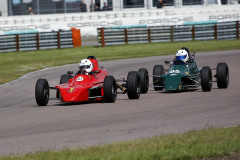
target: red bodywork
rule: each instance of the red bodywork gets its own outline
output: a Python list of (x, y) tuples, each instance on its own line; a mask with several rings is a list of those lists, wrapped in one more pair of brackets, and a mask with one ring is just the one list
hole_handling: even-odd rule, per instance
[[(94, 59), (90, 59), (93, 65), (93, 71), (91, 71), (96, 73), (89, 75), (81, 74), (77, 74), (71, 79), (70, 79), (68, 83), (61, 84), (55, 87), (58, 89), (58, 90), (60, 94), (59, 98), (61, 98), (61, 101), (64, 102), (74, 102), (89, 101), (89, 96), (91, 91), (94, 90), (96, 91), (97, 89), (97, 94), (99, 94), (94, 96), (98, 97), (94, 99), (98, 100), (102, 100), (103, 98), (104, 93), (103, 92), (103, 82), (106, 75), (107, 77), (108, 73), (106, 70), (98, 68), (98, 61)], [(94, 72), (96, 71), (100, 72), (98, 73)]]

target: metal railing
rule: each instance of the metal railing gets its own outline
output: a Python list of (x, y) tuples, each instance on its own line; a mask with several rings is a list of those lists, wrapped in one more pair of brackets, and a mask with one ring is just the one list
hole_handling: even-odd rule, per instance
[(1, 35), (0, 38), (0, 53), (4, 52), (17, 51), (39, 50), (42, 49), (54, 49), (69, 48), (73, 47), (72, 33), (71, 29), (70, 31), (46, 32), (34, 33), (21, 34), (11, 35)]
[(225, 39), (228, 40), (239, 39), (240, 34), (239, 31), (240, 22), (238, 21), (232, 22), (224, 22), (215, 24), (193, 25), (166, 26), (141, 27), (135, 28), (113, 28), (109, 27), (105, 28), (97, 28), (98, 36), (98, 45), (104, 47), (104, 46), (119, 45), (128, 44), (141, 43), (162, 42), (181, 41), (204, 40), (221, 40)]

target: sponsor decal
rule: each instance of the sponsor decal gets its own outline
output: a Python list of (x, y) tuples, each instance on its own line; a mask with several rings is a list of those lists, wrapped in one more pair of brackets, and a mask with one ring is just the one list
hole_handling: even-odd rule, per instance
[(23, 25), (17, 26), (19, 25), (13, 26), (15, 25), (11, 26), (0, 26), (0, 31), (19, 31), (34, 30), (47, 30), (51, 29), (51, 25), (49, 24), (42, 24), (40, 25)]
[(70, 90), (66, 90), (70, 93), (72, 93), (76, 91), (76, 89), (72, 88), (68, 89)]
[(99, 21), (85, 22), (69, 23), (68, 22), (67, 27), (73, 28), (73, 27), (77, 28), (90, 27), (100, 27), (115, 26), (121, 26), (123, 24), (122, 20), (117, 20), (115, 21)]
[(240, 14), (223, 14), (219, 15), (211, 15), (209, 16), (209, 20), (221, 20), (219, 21), (224, 20), (238, 20), (240, 18)]
[(190, 17), (185, 17), (181, 18), (177, 17), (170, 18), (166, 18), (150, 19), (143, 19), (139, 20), (139, 24), (151, 24), (149, 25), (154, 24), (163, 24), (178, 23), (187, 22), (191, 22), (193, 21), (193, 17), (192, 16)]

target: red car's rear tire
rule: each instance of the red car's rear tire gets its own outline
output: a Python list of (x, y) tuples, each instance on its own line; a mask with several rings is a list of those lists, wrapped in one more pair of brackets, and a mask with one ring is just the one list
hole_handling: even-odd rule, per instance
[(132, 71), (128, 73), (127, 80), (127, 94), (129, 99), (139, 99), (141, 92), (140, 77), (138, 72), (136, 71)]
[(105, 77), (103, 86), (104, 92), (104, 100), (108, 103), (114, 103), (116, 101), (117, 93), (117, 88), (116, 81), (114, 77), (110, 75), (109, 75)]
[(140, 68), (138, 72), (140, 77), (141, 92), (143, 94), (148, 92), (149, 86), (149, 81), (148, 70), (145, 68)]

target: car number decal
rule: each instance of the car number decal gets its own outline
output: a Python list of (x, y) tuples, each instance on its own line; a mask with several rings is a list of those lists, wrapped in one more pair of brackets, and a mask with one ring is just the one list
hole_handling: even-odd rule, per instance
[(76, 81), (83, 81), (84, 80), (83, 77), (78, 77)]
[(180, 73), (180, 70), (171, 70), (170, 73)]

